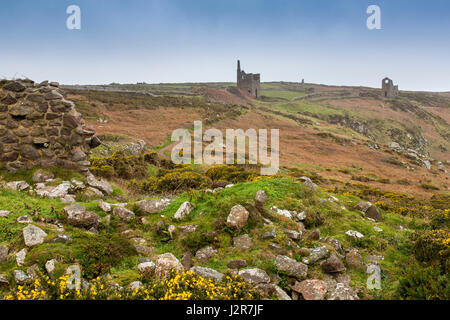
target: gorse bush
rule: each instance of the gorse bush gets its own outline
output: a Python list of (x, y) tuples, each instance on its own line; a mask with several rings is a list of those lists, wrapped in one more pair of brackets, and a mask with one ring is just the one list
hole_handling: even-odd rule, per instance
[(249, 181), (259, 176), (258, 172), (250, 171), (245, 171), (244, 167), (240, 168), (235, 166), (225, 165), (218, 165), (220, 166), (215, 166), (208, 169), (205, 174), (209, 178), (213, 181), (225, 181), (229, 182), (234, 183)]
[(149, 283), (144, 285), (137, 289), (127, 287), (120, 290), (109, 284), (103, 279), (99, 277), (91, 281), (89, 286), (84, 285), (77, 289), (72, 289), (68, 288), (67, 283), (71, 275), (67, 274), (53, 280), (47, 276), (42, 275), (31, 283), (24, 286), (19, 286), (4, 298), (8, 300), (245, 300), (258, 299), (259, 296), (254, 291), (244, 280), (236, 276), (234, 277), (225, 276), (221, 281), (213, 280), (208, 280), (198, 275), (191, 271), (180, 273), (172, 272), (167, 279), (161, 279), (155, 278)]
[(448, 229), (437, 229), (439, 230), (434, 230), (417, 233), (413, 235), (412, 239), (414, 243), (412, 251), (417, 260), (421, 262), (440, 262), (444, 270), (448, 270), (450, 265), (449, 261), (450, 257), (450, 233)]
[(116, 177), (125, 179), (129, 179), (130, 177), (141, 178), (145, 177), (147, 173), (147, 166), (151, 164), (154, 165), (167, 165), (167, 162), (162, 163), (158, 158), (156, 153), (147, 153), (137, 156), (127, 155), (122, 151), (116, 151), (112, 156), (101, 158), (90, 158), (91, 164), (90, 169), (94, 174), (108, 178)]
[(421, 264), (415, 264), (410, 266), (404, 271), (404, 275), (400, 279), (397, 290), (398, 298), (412, 300), (450, 300), (450, 282), (446, 273), (442, 271), (438, 265), (431, 265), (425, 266)]
[(137, 250), (124, 238), (118, 235), (113, 234), (109, 235), (99, 236), (97, 240), (85, 244), (80, 248), (79, 253), (78, 262), (82, 267), (84, 275), (87, 279), (92, 279), (109, 272), (110, 268), (120, 262), (125, 257), (135, 255)]

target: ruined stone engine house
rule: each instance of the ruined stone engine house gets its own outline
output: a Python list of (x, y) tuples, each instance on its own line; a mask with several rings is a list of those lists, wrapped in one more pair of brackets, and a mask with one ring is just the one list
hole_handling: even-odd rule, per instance
[(0, 83), (0, 168), (12, 172), (19, 170), (30, 169), (37, 166), (45, 167), (57, 166), (69, 169), (87, 172), (90, 166), (88, 159), (90, 149), (98, 146), (101, 142), (95, 135), (95, 130), (87, 126), (83, 120), (81, 114), (76, 111), (74, 103), (65, 99), (65, 92), (60, 89), (58, 84), (46, 81), (38, 84), (30, 80), (17, 80), (13, 81), (3, 80)]
[(383, 97), (388, 98), (396, 98), (398, 95), (398, 85), (396, 85), (394, 86), (393, 80), (392, 80), (387, 77), (382, 80), (382, 89)]
[(248, 74), (243, 70), (241, 70), (240, 62), (238, 59), (237, 64), (237, 88), (248, 93), (254, 97), (255, 98), (260, 98), (260, 74)]

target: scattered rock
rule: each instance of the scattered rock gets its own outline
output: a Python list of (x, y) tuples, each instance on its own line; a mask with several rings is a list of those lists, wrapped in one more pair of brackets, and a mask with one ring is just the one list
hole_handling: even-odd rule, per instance
[(233, 238), (233, 246), (242, 251), (251, 249), (253, 246), (253, 245), (252, 241), (248, 234), (244, 234)]
[(186, 226), (181, 226), (177, 227), (184, 233), (188, 233), (186, 234), (193, 233), (197, 230), (198, 226), (199, 225), (184, 225)]
[(6, 187), (13, 190), (19, 191), (23, 191), (30, 187), (30, 185), (24, 181), (14, 181), (12, 182), (6, 183)]
[(173, 239), (174, 235), (175, 230), (176, 232), (176, 227), (174, 225), (170, 225), (168, 228), (168, 231), (171, 239)]
[(147, 256), (152, 256), (154, 252), (154, 249), (150, 247), (138, 244), (134, 244), (134, 246), (136, 250), (140, 255)]
[(7, 276), (3, 274), (0, 274), (0, 288), (8, 288), (10, 284), (9, 285), (9, 280)]
[(337, 283), (336, 288), (327, 294), (327, 300), (359, 300), (359, 299), (356, 292), (348, 285), (343, 283)]
[(19, 267), (23, 266), (25, 262), (27, 251), (27, 250), (28, 249), (24, 248), (17, 253), (16, 254), (16, 262)]
[(27, 215), (19, 217), (18, 217), (16, 221), (21, 224), (29, 224), (33, 222), (33, 219)]
[(234, 260), (229, 260), (227, 264), (227, 267), (231, 269), (241, 269), (247, 267), (247, 261), (243, 259), (232, 259)]
[(54, 175), (50, 173), (51, 174), (47, 174), (41, 171), (36, 171), (33, 175), (32, 177), (32, 181), (36, 183), (38, 183), (45, 182), (49, 180), (54, 179)]
[(144, 262), (139, 264), (137, 268), (138, 268), (139, 272), (143, 273), (152, 274), (153, 274), (156, 268), (156, 264), (150, 261), (148, 262)]
[(45, 268), (47, 272), (50, 276), (53, 276), (53, 273), (56, 267), (55, 265), (56, 261), (55, 259), (50, 259), (52, 260), (47, 261), (45, 265)]
[(282, 289), (278, 286), (276, 285), (272, 286), (274, 287), (275, 296), (276, 296), (278, 300), (288, 301), (293, 299)]
[(93, 198), (98, 198), (102, 199), (104, 196), (104, 195), (99, 189), (92, 187), (88, 187), (84, 190), (84, 194), (86, 197)]
[(86, 211), (85, 207), (79, 204), (73, 204), (62, 209), (67, 216), (67, 222), (71, 225), (77, 227), (89, 229), (93, 227), (96, 228), (100, 222), (100, 218), (97, 213)]
[(43, 243), (45, 238), (48, 235), (43, 230), (33, 225), (29, 225), (22, 230), (23, 234), (24, 241), (26, 246), (30, 247), (41, 244)]
[(301, 239), (302, 234), (299, 232), (292, 230), (284, 230), (284, 232), (291, 240), (298, 241)]
[(242, 270), (237, 274), (246, 281), (251, 284), (270, 283), (270, 278), (267, 273), (263, 270), (256, 268), (252, 269), (248, 269)]
[(130, 283), (129, 287), (133, 290), (137, 290), (143, 286), (143, 283), (140, 281), (135, 281), (131, 283)]
[(389, 145), (389, 149), (393, 151), (398, 153), (402, 153), (404, 149), (400, 146), (400, 144), (396, 142), (390, 142)]
[(309, 250), (311, 251), (310, 255), (302, 260), (303, 263), (308, 264), (312, 264), (326, 257), (328, 253), (328, 250), (326, 246), (323, 246)]
[(353, 230), (350, 230), (346, 232), (346, 235), (356, 240), (361, 239), (365, 236), (364, 235), (357, 231)]
[(225, 275), (213, 269), (204, 267), (196, 266), (194, 268), (193, 266), (190, 270), (194, 272), (207, 280), (211, 279), (215, 280), (220, 281), (223, 279), (224, 276)]
[(266, 232), (261, 235), (261, 239), (266, 240), (271, 239), (275, 239), (277, 236), (277, 232), (276, 234), (275, 230), (271, 230)]
[(156, 262), (156, 267), (155, 272), (156, 276), (163, 277), (167, 277), (172, 270), (181, 272), (183, 270), (183, 266), (173, 254), (169, 253), (164, 253), (166, 254), (159, 255)]
[(265, 191), (263, 190), (258, 190), (255, 197), (255, 205), (258, 207), (262, 208), (266, 202), (267, 200), (267, 195)]
[(377, 221), (382, 221), (383, 219), (381, 214), (378, 209), (375, 205), (371, 205), (373, 206), (369, 207), (365, 213), (366, 217), (373, 219)]
[(105, 194), (107, 195), (111, 195), (113, 193), (113, 189), (110, 184), (106, 181), (102, 179), (99, 180), (95, 178), (92, 174), (88, 174), (86, 178), (86, 181), (89, 186), (100, 190), (101, 191)]
[(227, 218), (227, 223), (230, 227), (234, 227), (238, 229), (238, 230), (246, 226), (248, 220), (249, 214), (249, 213), (244, 207), (240, 205), (233, 206)]
[(127, 221), (135, 217), (135, 215), (132, 211), (122, 207), (115, 207), (112, 214), (117, 217), (118, 217), (123, 220), (127, 220)]
[(293, 219), (295, 214), (297, 214), (296, 212), (292, 212), (288, 210), (280, 209), (275, 206), (274, 205), (271, 209), (271, 210), (276, 212), (277, 214), (285, 217), (291, 219)]
[(361, 269), (363, 266), (363, 262), (360, 254), (358, 250), (356, 249), (351, 249), (346, 255), (346, 261), (349, 268), (356, 269)]
[(332, 254), (329, 258), (321, 263), (321, 267), (324, 272), (327, 273), (337, 273), (344, 272), (346, 269), (342, 261), (334, 254)]
[(275, 264), (278, 270), (285, 273), (290, 276), (294, 277), (300, 280), (305, 279), (307, 276), (308, 267), (304, 264), (288, 257), (279, 255), (280, 256), (277, 256), (275, 260)]
[(191, 269), (193, 265), (193, 260), (192, 262), (193, 257), (191, 253), (189, 251), (185, 253), (182, 258), (181, 263), (186, 271)]
[(374, 226), (373, 229), (377, 232), (383, 232), (383, 230), (377, 226)]
[(55, 238), (49, 241), (51, 243), (57, 243), (59, 242), (64, 243), (71, 242), (73, 240), (71, 236), (69, 235), (62, 234), (58, 234)]
[(301, 294), (304, 300), (323, 300), (327, 292), (327, 288), (324, 281), (320, 280), (312, 279), (314, 280), (306, 280), (301, 282), (297, 282), (292, 286), (292, 290), (296, 292)]
[(112, 208), (111, 204), (108, 203), (102, 200), (100, 200), (98, 204), (98, 206), (102, 211), (107, 213), (111, 212)]
[(328, 244), (332, 246), (336, 251), (336, 252), (341, 253), (343, 252), (343, 247), (342, 243), (338, 240), (333, 238), (321, 238), (320, 241)]
[(158, 199), (146, 200), (140, 201), (138, 206), (139, 210), (139, 212), (138, 210), (139, 215), (146, 215), (159, 213), (167, 208), (170, 204), (171, 200), (170, 199), (166, 199), (162, 198), (164, 199)]
[(174, 219), (179, 220), (183, 220), (191, 213), (194, 208), (193, 204), (187, 201), (186, 201), (179, 207), (174, 216)]
[(11, 214), (11, 212), (6, 210), (0, 210), (0, 218), (7, 217)]
[(24, 271), (20, 270), (14, 270), (14, 276), (16, 283), (22, 285), (30, 282), (31, 281), (31, 277), (28, 276)]
[(318, 187), (314, 184), (310, 178), (306, 177), (304, 177), (304, 176), (299, 179), (303, 180), (304, 185), (308, 187), (308, 188), (314, 192), (316, 192), (316, 187)]
[(211, 258), (217, 253), (217, 250), (210, 246), (209, 246), (202, 249), (198, 250), (195, 256), (199, 262), (206, 262)]

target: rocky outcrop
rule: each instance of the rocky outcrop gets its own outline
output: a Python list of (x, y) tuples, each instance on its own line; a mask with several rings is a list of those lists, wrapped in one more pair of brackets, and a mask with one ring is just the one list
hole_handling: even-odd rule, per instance
[(83, 171), (87, 171), (90, 165), (88, 158), (91, 149), (99, 145), (100, 141), (95, 135), (95, 130), (87, 126), (83, 120), (81, 114), (76, 111), (74, 103), (65, 99), (65, 93), (54, 83), (45, 82), (38, 84), (30, 80), (16, 80), (12, 81), (2, 80), (0, 84), (0, 162), (7, 171), (12, 172), (24, 169), (30, 169), (37, 166), (46, 167), (57, 165), (64, 168)]

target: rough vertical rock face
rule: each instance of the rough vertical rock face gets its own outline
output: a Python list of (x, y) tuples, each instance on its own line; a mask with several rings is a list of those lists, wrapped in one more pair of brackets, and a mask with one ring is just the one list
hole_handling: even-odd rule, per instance
[(12, 81), (2, 80), (0, 84), (0, 168), (12, 172), (24, 169), (30, 169), (36, 166), (47, 167), (57, 165), (64, 168), (83, 171), (87, 171), (90, 165), (88, 158), (91, 148), (97, 147), (101, 141), (95, 136), (95, 131), (84, 123), (81, 114), (76, 111), (74, 103), (65, 99), (63, 91), (58, 88), (58, 84), (45, 82), (38, 84), (30, 80), (16, 80)]

